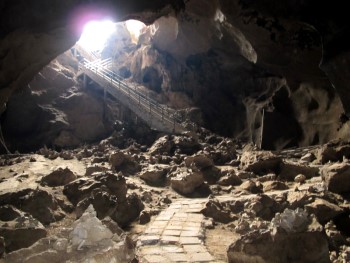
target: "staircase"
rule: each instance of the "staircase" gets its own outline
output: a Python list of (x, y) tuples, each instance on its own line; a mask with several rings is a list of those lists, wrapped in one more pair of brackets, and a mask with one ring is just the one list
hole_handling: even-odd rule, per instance
[(176, 111), (171, 109), (166, 106), (159, 103), (152, 99), (145, 93), (125, 82), (122, 77), (117, 74), (110, 69), (112, 61), (111, 58), (103, 60), (99, 59), (92, 54), (79, 47), (77, 50), (84, 58), (80, 64), (79, 68), (80, 72), (86, 75), (103, 88), (105, 93), (108, 93), (133, 112), (153, 129), (164, 132), (171, 133), (180, 133), (186, 130), (181, 124), (180, 118), (176, 115)]

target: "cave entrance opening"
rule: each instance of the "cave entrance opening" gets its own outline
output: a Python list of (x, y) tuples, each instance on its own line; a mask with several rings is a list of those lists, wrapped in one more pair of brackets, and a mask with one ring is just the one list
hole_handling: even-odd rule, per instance
[(82, 35), (77, 43), (85, 49), (91, 52), (101, 52), (113, 35), (114, 34), (118, 34), (118, 27), (121, 23), (125, 23), (125, 27), (129, 32), (132, 42), (137, 43), (140, 35), (142, 31), (146, 26), (145, 24), (137, 20), (129, 20), (122, 22), (116, 23), (110, 20), (93, 20), (86, 23), (83, 29)]
[(85, 49), (91, 52), (99, 52), (104, 48), (105, 44), (109, 38), (115, 31), (115, 24), (117, 24), (110, 20), (92, 20), (85, 24), (82, 34), (78, 42), (77, 43), (83, 47)]
[(146, 26), (143, 22), (136, 20), (128, 20), (125, 22), (126, 26), (126, 27), (129, 32), (131, 36), (132, 41), (135, 43), (137, 43), (140, 35), (142, 31)]

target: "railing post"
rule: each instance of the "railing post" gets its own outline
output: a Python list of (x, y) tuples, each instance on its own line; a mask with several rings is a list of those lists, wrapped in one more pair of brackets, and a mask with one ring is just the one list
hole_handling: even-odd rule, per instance
[(104, 120), (106, 117), (106, 113), (107, 109), (105, 108), (107, 108), (106, 101), (106, 88), (104, 85), (104, 101), (103, 112), (103, 116)]
[(85, 73), (84, 72), (83, 79), (83, 87), (86, 88), (87, 84), (87, 78)]
[(161, 110), (162, 108), (162, 115), (161, 113), (162, 117), (162, 122), (164, 122), (164, 108), (162, 106)]
[(140, 103), (141, 95), (139, 93), (139, 99), (138, 103), (140, 107)]
[(151, 115), (151, 101), (149, 101), (149, 112)]

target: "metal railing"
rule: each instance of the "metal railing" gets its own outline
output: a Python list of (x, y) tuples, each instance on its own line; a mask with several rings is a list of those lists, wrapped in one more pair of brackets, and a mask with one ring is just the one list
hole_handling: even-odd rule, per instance
[[(185, 130), (181, 124), (182, 120), (176, 113), (175, 110), (172, 110), (166, 106), (159, 103), (134, 86), (134, 88), (122, 80), (124, 79), (109, 68), (112, 63), (111, 58), (103, 60), (99, 59), (91, 61), (84, 59), (83, 63), (80, 63), (80, 69), (86, 74), (99, 84), (105, 88), (107, 92), (117, 99), (122, 103), (127, 104), (131, 110), (149, 124), (153, 128), (169, 132), (180, 132)], [(122, 99), (128, 98), (128, 103)]]

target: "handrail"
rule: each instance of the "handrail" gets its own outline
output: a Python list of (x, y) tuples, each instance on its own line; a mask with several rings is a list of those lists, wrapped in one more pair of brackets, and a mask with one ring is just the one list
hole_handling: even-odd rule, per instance
[(134, 87), (133, 88), (123, 81), (123, 78), (112, 70), (108, 69), (112, 62), (111, 58), (103, 60), (98, 59), (93, 61), (90, 61), (84, 58), (82, 68), (95, 75), (101, 78), (106, 82), (112, 85), (113, 87), (121, 92), (134, 102), (137, 105), (148, 111), (150, 115), (155, 117), (163, 123), (165, 122), (175, 130), (175, 126), (177, 126), (177, 129), (184, 129), (181, 124), (181, 120), (176, 114), (169, 111), (169, 108), (159, 103), (150, 97), (146, 94)]

